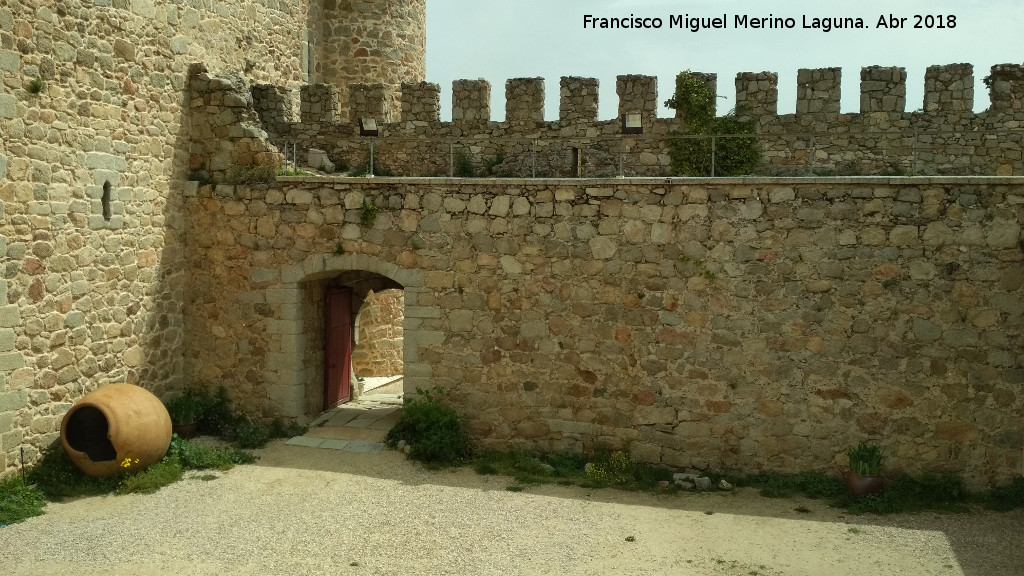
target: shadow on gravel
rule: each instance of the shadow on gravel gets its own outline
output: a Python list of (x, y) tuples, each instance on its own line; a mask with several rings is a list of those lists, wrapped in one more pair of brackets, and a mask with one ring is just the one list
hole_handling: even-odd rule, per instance
[[(522, 492), (550, 497), (659, 508), (692, 512), (827, 523), (843, 526), (852, 540), (872, 527), (894, 528), (906, 532), (901, 538), (943, 538), (957, 558), (959, 566), (948, 565), (942, 574), (973, 576), (1018, 576), (1024, 569), (1024, 509), (1004, 513), (980, 510), (964, 513), (924, 513), (884, 515), (852, 515), (841, 509), (830, 508), (825, 501), (799, 497), (773, 499), (761, 497), (755, 489), (739, 489), (729, 492), (716, 491), (704, 493), (676, 492), (664, 493), (632, 492), (610, 488), (596, 489), (549, 484), (524, 487)], [(434, 485), (484, 491), (504, 491), (517, 483), (510, 477), (479, 475), (470, 468), (428, 469), (390, 449), (378, 454), (362, 454), (284, 445), (283, 441), (275, 441), (260, 452), (256, 466), (297, 469), (368, 477), (399, 482), (411, 486)]]

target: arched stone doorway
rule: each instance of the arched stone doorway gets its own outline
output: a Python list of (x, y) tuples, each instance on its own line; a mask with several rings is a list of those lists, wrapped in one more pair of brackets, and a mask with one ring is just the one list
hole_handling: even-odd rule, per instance
[[(323, 374), (325, 394), (322, 409), (327, 410), (339, 404), (358, 399), (362, 392), (366, 374), (359, 374), (369, 366), (369, 362), (352, 362), (358, 349), (373, 343), (360, 338), (360, 321), (379, 299), (375, 295), (401, 291), (405, 288), (396, 281), (377, 273), (360, 270), (352, 270), (338, 273), (335, 277), (308, 282), (306, 288), (310, 307), (307, 319), (311, 327), (307, 335), (314, 339), (319, 332), (321, 338), (307, 343), (307, 350), (322, 352), (322, 358), (312, 353), (310, 366), (314, 368), (313, 380), (318, 372)], [(321, 330), (316, 329), (317, 318), (324, 322)], [(397, 375), (401, 375), (403, 367), (399, 365), (394, 367)], [(308, 398), (312, 401), (314, 392), (310, 389)], [(404, 310), (397, 310), (400, 320)]]
[(404, 389), (414, 389), (425, 384), (429, 377), (421, 367), (409, 374), (409, 362), (418, 359), (417, 332), (419, 328), (414, 307), (410, 315), (410, 305), (424, 289), (422, 271), (400, 267), (363, 254), (348, 254), (339, 256), (311, 256), (301, 265), (290, 266), (282, 271), (283, 286), (275, 296), (284, 304), (282, 317), (274, 327), (281, 335), (281, 352), (275, 356), (272, 376), (275, 380), (272, 395), (277, 398), (283, 412), (308, 420), (331, 406), (325, 406), (325, 347), (327, 300), (328, 290), (351, 290), (352, 323), (369, 292), (403, 290), (403, 357)]

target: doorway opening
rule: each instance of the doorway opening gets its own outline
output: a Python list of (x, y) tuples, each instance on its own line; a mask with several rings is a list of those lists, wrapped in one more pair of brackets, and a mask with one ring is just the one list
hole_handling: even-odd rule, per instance
[(404, 286), (383, 275), (368, 271), (350, 270), (304, 284), (305, 350), (307, 414), (319, 414), (345, 404), (359, 400), (362, 395), (389, 393), (401, 399), (404, 365), (403, 350)]
[(404, 350), (404, 291), (397, 289), (388, 289), (377, 291), (370, 291), (355, 317), (354, 330), (354, 347), (352, 357), (352, 369), (359, 388), (359, 395), (401, 394), (403, 390)]

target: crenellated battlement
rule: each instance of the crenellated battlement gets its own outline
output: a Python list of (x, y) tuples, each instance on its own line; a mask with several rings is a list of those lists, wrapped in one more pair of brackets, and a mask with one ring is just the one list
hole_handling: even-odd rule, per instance
[(489, 82), (483, 79), (476, 80), (457, 80), (453, 83), (452, 94), (452, 122), (463, 127), (470, 127), (474, 126), (485, 127), (490, 119), (491, 86)]
[(906, 69), (897, 67), (888, 67), (872, 66), (861, 69), (861, 89), (860, 110), (861, 114), (876, 112), (904, 112), (906, 105)]
[[(393, 114), (388, 106), (392, 96), (385, 85), (354, 83), (347, 86), (348, 101), (340, 101), (341, 90), (326, 84), (307, 85), (301, 89), (301, 123), (338, 123), (341, 110), (349, 110), (349, 123), (356, 123), (359, 116), (373, 116), (397, 124), (403, 122), (439, 122), (441, 90), (437, 84), (423, 82), (401, 84), (401, 108)], [(974, 105), (973, 66), (968, 63), (929, 67), (926, 72), (923, 105), (919, 113), (945, 115), (951, 112), (972, 112)], [(906, 113), (906, 69), (899, 67), (869, 66), (860, 70), (860, 114), (884, 113)], [(842, 68), (800, 69), (797, 76), (796, 116), (836, 117), (840, 112)], [(740, 72), (735, 79), (736, 107), (751, 118), (778, 117), (778, 74), (771, 72)], [(545, 122), (545, 80), (541, 78), (517, 78), (506, 81), (505, 123), (522, 127)], [(452, 88), (452, 122), (467, 127), (485, 127), (492, 119), (490, 82), (483, 79), (454, 81)], [(593, 78), (563, 77), (560, 83), (559, 123), (597, 122), (597, 105), (600, 98), (598, 80)], [(620, 75), (615, 86), (619, 114), (642, 111), (646, 121), (656, 121), (660, 104), (656, 76)], [(990, 80), (991, 113), (1024, 109), (1024, 67), (1015, 63), (992, 66)], [(289, 106), (281, 94), (261, 85), (253, 90), (259, 108), (274, 118)], [(717, 75), (697, 72), (713, 89), (717, 87)]]
[(560, 96), (559, 119), (564, 124), (584, 124), (596, 122), (598, 117), (599, 95), (599, 84), (598, 79), (578, 77), (562, 77), (560, 81)]
[(989, 87), (991, 100), (991, 110), (1002, 111), (1019, 111), (1024, 109), (1024, 66), (1013, 64), (1003, 64), (993, 66), (987, 81)]
[(797, 79), (797, 92), (796, 115), (801, 116), (815, 115), (836, 116), (840, 113), (840, 101), (842, 68), (807, 69), (799, 69)]
[(776, 116), (778, 107), (778, 78), (776, 73), (763, 72), (759, 73), (738, 73), (735, 81), (736, 87), (736, 110), (741, 111), (741, 116), (759, 119), (763, 117)]
[(973, 110), (974, 102), (974, 81), (973, 66), (969, 64), (954, 64), (943, 66), (931, 66), (927, 69), (925, 77), (925, 91), (923, 108), (926, 113), (947, 112), (968, 112)]
[[(680, 114), (659, 118), (660, 101), (656, 76), (621, 75), (615, 83), (618, 115), (642, 112), (643, 135), (624, 138), (618, 119), (598, 119), (599, 83), (595, 78), (561, 77), (558, 120), (545, 120), (545, 79), (516, 78), (505, 81), (505, 119), (494, 120), (491, 108), (491, 85), (486, 79), (456, 80), (451, 87), (451, 121), (440, 121), (441, 89), (436, 83), (402, 83), (398, 107), (393, 105), (394, 95), (387, 84), (352, 83), (342, 89), (330, 84), (305, 85), (298, 91), (298, 120), (293, 118), (294, 97), (282, 88), (259, 84), (252, 89), (253, 104), (272, 142), (292, 142), (302, 148), (322, 150), (349, 165), (361, 162), (354, 151), (361, 148), (357, 130), (359, 117), (374, 117), (378, 121), (381, 146), (390, 141), (386, 154), (407, 173), (450, 174), (458, 138), (472, 138), (472, 147), (465, 150), (477, 165), (499, 158), (510, 173), (565, 175), (586, 173), (589, 168), (596, 174), (669, 175), (668, 137), (687, 133), (686, 119)], [(745, 72), (735, 75), (736, 114), (740, 119), (754, 121), (766, 173), (830, 171), (848, 173), (1024, 174), (1022, 133), (1015, 132), (1024, 120), (1024, 66), (1013, 64), (994, 65), (987, 80), (991, 104), (987, 111), (974, 113), (974, 70), (970, 63), (928, 67), (922, 107), (907, 112), (907, 72), (901, 67), (869, 66), (860, 70), (860, 112), (840, 113), (842, 68), (799, 69), (795, 113), (779, 114), (779, 76), (773, 72)], [(717, 74), (694, 72), (712, 91), (717, 89)], [(413, 137), (417, 144), (399, 144)]]
[(545, 93), (544, 78), (520, 78), (518, 79), (509, 79), (506, 83), (506, 122), (511, 126), (522, 129), (534, 128), (541, 124), (545, 121), (544, 115), (545, 109), (544, 103)]
[[(338, 88), (332, 84), (303, 85), (300, 90), (300, 121), (305, 124), (332, 123), (338, 121), (339, 100), (338, 95)], [(256, 106), (257, 110), (265, 108), (258, 102)], [(278, 116), (278, 111), (274, 111), (274, 116)]]

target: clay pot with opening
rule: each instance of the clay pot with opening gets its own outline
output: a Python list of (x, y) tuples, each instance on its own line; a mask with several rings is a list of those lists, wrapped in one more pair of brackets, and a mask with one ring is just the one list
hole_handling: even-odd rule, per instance
[(171, 442), (171, 420), (162, 402), (153, 394), (138, 386), (120, 383), (103, 386), (85, 396), (66, 413), (61, 424), (60, 438), (63, 448), (77, 467), (90, 476), (107, 476), (126, 470), (122, 465), (126, 458), (131, 460), (130, 470), (141, 469), (162, 459)]

